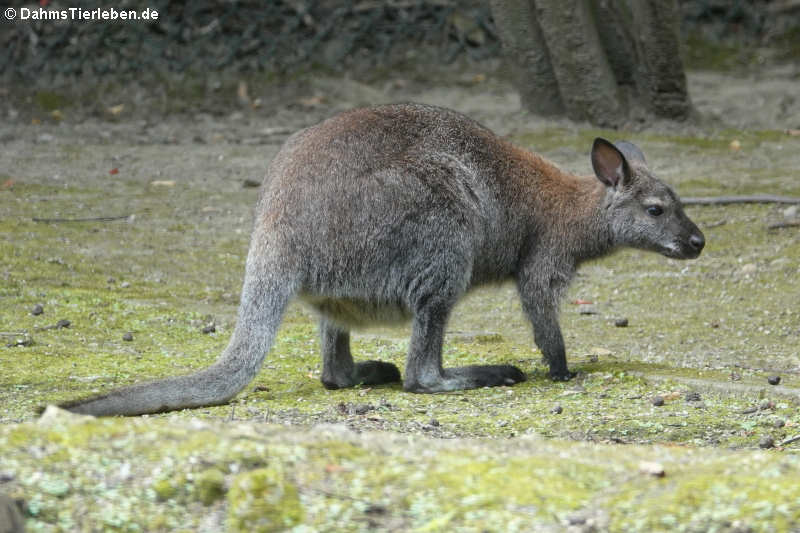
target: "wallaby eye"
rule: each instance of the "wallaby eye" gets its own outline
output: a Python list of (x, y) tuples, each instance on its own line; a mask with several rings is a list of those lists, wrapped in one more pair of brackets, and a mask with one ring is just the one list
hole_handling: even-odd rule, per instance
[(660, 206), (656, 205), (652, 205), (646, 208), (647, 212), (650, 216), (657, 217), (663, 214), (663, 208)]

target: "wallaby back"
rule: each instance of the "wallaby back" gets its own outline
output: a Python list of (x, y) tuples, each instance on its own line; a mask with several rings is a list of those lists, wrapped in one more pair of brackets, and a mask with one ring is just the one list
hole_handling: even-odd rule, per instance
[(556, 312), (559, 298), (580, 262), (626, 245), (655, 250), (673, 257), (696, 257), (703, 245), (702, 234), (683, 212), (675, 193), (649, 173), (640, 150), (630, 143), (613, 144), (598, 138), (591, 152), (596, 179), (579, 177), (561, 170), (543, 158), (516, 147), (465, 116), (449, 110), (417, 104), (398, 104), (347, 111), (291, 136), (269, 167), (256, 212), (237, 325), (227, 349), (213, 366), (194, 374), (123, 388), (101, 396), (62, 405), (70, 410), (93, 414), (136, 414), (227, 402), (253, 378), (271, 344), (287, 302), (296, 295), (319, 314), (324, 386), (333, 388), (398, 381), (401, 373), (393, 364), (376, 361), (354, 362), (349, 345), (349, 329), (411, 319), (412, 331), (403, 387), (413, 392), (432, 392), (517, 383), (526, 379), (520, 369), (507, 365), (444, 368), (441, 359), (442, 338), (450, 310), (468, 289), (487, 282), (515, 279), (537, 341), (556, 379), (570, 378)]

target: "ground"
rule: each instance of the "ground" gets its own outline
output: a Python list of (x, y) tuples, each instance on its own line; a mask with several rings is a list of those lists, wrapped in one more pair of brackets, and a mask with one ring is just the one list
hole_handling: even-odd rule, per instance
[[(798, 474), (798, 442), (780, 443), (800, 433), (800, 312), (797, 308), (800, 228), (768, 229), (771, 223), (797, 221), (796, 209), (786, 205), (690, 206), (688, 212), (706, 234), (707, 248), (698, 260), (683, 262), (629, 250), (584, 266), (563, 303), (562, 322), (570, 364), (579, 376), (566, 384), (549, 381), (512, 285), (478, 289), (461, 303), (449, 325), (445, 349), (446, 364), (514, 363), (528, 373), (529, 381), (515, 386), (436, 395), (405, 394), (399, 385), (328, 392), (321, 386), (317, 336), (313, 315), (292, 305), (260, 375), (229, 405), (129, 420), (88, 421), (53, 411), (38, 423), (35, 408), (140, 380), (203, 368), (221, 352), (233, 327), (257, 188), (268, 162), (289, 133), (344, 108), (370, 103), (413, 100), (448, 106), (471, 115), (499, 133), (577, 173), (590, 174), (588, 154), (594, 136), (631, 140), (643, 148), (653, 170), (685, 196), (761, 193), (800, 196), (800, 108), (798, 67), (770, 66), (748, 75), (713, 72), (690, 73), (690, 92), (702, 118), (690, 124), (632, 124), (624, 131), (596, 130), (584, 124), (541, 119), (521, 112), (515, 93), (495, 65), (456, 66), (436, 73), (386, 72), (358, 81), (330, 73), (237, 82), (191, 79), (101, 87), (85, 93), (6, 88), (0, 111), (9, 118), (0, 125), (0, 335), (0, 437), (0, 490), (24, 501), (30, 531), (118, 530), (272, 530), (293, 526), (298, 531), (353, 529), (463, 531), (587, 528), (618, 530), (670, 529), (677, 524), (698, 530), (783, 529), (800, 524), (800, 488), (790, 480)], [(402, 368), (409, 330), (398, 326), (355, 334), (355, 357), (393, 361)], [(79, 511), (88, 499), (107, 503)], [(57, 221), (116, 216), (115, 220)]]

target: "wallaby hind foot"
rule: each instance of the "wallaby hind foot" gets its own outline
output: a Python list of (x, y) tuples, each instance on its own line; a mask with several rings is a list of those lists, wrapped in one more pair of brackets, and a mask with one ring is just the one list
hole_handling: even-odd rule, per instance
[(320, 322), (321, 349), (323, 362), (323, 370), (321, 380), (324, 387), (330, 390), (352, 387), (358, 385), (376, 385), (401, 381), (401, 375), (399, 370), (394, 364), (373, 360), (355, 363), (350, 350), (349, 339), (349, 333), (323, 318)]
[(377, 385), (402, 381), (401, 374), (397, 366), (391, 363), (373, 360), (355, 363), (352, 373), (345, 379), (337, 379), (333, 380), (322, 377), (322, 384), (326, 389), (333, 390), (361, 385)]
[(407, 375), (404, 387), (406, 391), (418, 393), (431, 393), (499, 386), (509, 386), (526, 380), (525, 374), (515, 366), (509, 365), (471, 365), (459, 367), (444, 368), (438, 376), (429, 375), (422, 379), (410, 380)]

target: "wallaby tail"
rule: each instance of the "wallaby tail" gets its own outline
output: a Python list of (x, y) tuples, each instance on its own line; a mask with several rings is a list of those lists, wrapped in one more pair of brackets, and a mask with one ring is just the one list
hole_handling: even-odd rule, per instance
[(64, 403), (59, 406), (72, 412), (97, 416), (124, 415), (135, 415), (222, 404), (226, 403), (245, 387), (257, 374), (266, 354), (270, 348), (286, 307), (295, 289), (290, 280), (270, 279), (270, 273), (256, 272), (248, 260), (248, 267), (243, 289), (236, 327), (227, 348), (213, 365), (195, 373), (127, 386), (101, 395)]

